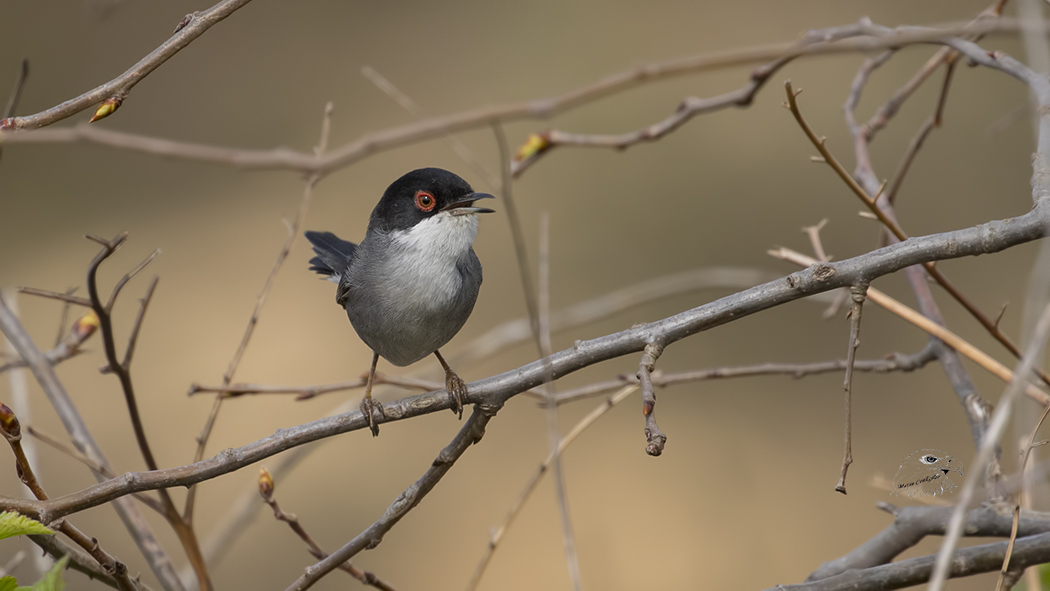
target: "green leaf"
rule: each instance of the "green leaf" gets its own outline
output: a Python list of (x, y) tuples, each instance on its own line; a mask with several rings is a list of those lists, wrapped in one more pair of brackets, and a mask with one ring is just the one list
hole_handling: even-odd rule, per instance
[(56, 562), (45, 576), (39, 581), (31, 587), (19, 587), (17, 591), (63, 591), (64, 587), (63, 571), (65, 570), (69, 558), (66, 556)]
[(6, 512), (0, 512), (0, 539), (21, 535), (55, 534), (54, 532), (38, 522), (34, 520), (15, 512)]
[[(1050, 563), (1046, 563), (1041, 565), (1029, 567), (1029, 568), (1036, 568), (1043, 588), (1047, 588), (1050, 583)], [(1023, 578), (1020, 583), (1014, 587), (1014, 591), (1027, 591), (1027, 585)]]
[(15, 577), (9, 576), (5, 576), (0, 579), (0, 591), (16, 591), (17, 585), (17, 581)]

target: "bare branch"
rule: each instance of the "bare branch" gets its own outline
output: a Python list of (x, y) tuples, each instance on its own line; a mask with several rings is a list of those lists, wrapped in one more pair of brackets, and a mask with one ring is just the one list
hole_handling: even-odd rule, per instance
[[(309, 588), (324, 576), (363, 550), (376, 547), (389, 530), (427, 495), (468, 448), (479, 441), (484, 434), (486, 425), (499, 408), (477, 403), (471, 415), (449, 445), (442, 450), (423, 476), (401, 493), (397, 497), (380, 518), (361, 533), (337, 551), (307, 569), (303, 575), (288, 587), (288, 591), (302, 591)], [(447, 405), (451, 403), (444, 396)]]
[(541, 357), (545, 362), (545, 380), (541, 387), (545, 402), (545, 413), (548, 438), (548, 446), (552, 455), (551, 469), (554, 475), (555, 496), (557, 501), (562, 529), (563, 546), (571, 584), (574, 591), (581, 591), (582, 584), (570, 512), (562, 462), (560, 453), (561, 443), (558, 422), (558, 408), (554, 383), (554, 373), (549, 361), (552, 351), (550, 319), (550, 264), (549, 215), (545, 211), (540, 218), (538, 281), (538, 343)]
[[(841, 557), (824, 563), (806, 578), (806, 582), (827, 579), (850, 570), (860, 570), (890, 563), (895, 558), (930, 535), (944, 535), (953, 511), (953, 507), (931, 507), (907, 506), (893, 509), (894, 521), (882, 531), (852, 551)], [(1011, 520), (993, 507), (980, 507), (966, 513), (964, 532), (966, 536), (983, 537), (1008, 537), (1011, 527)], [(1026, 512), (1020, 520), (1019, 535), (1024, 537), (1050, 532), (1050, 514)]]
[[(293, 245), (308, 211), (313, 195), (313, 190), (320, 178), (319, 174), (313, 174), (307, 180), (295, 218), (288, 227), (288, 233), (259, 295), (241, 340), (223, 377), (222, 388), (228, 387), (231, 382), (252, 336), (263, 306), (279, 272)], [(207, 443), (226, 395), (220, 391), (216, 396), (204, 426), (198, 438), (194, 461), (199, 462), (204, 456)], [(333, 109), (332, 103), (327, 103), (323, 115), (319, 141), (315, 149), (315, 155), (319, 157), (327, 146)], [(196, 497), (196, 488), (191, 488), (188, 493), (182, 518), (188, 523), (192, 523)]]
[(133, 87), (158, 67), (202, 34), (213, 25), (224, 19), (238, 9), (247, 4), (251, 0), (223, 0), (208, 10), (187, 15), (173, 36), (148, 55), (115, 79), (101, 85), (90, 91), (37, 114), (20, 117), (8, 117), (0, 121), (0, 131), (12, 131), (38, 129), (64, 119), (108, 99), (115, 99), (118, 103), (126, 98)]
[[(119, 476), (113, 472), (106, 466), (99, 464), (78, 450), (71, 448), (54, 438), (36, 429), (30, 425), (25, 425), (25, 432), (29, 435), (88, 467), (92, 470), (100, 473), (109, 478), (115, 478)], [(160, 514), (164, 516), (164, 509), (158, 500), (142, 493), (134, 493), (133, 497)]]
[[(69, 396), (45, 356), (39, 350), (0, 296), (0, 330), (15, 347), (26, 362), (59, 417), (77, 449), (100, 465), (108, 467), (108, 463)], [(154, 536), (148, 523), (130, 499), (115, 499), (114, 507), (156, 576), (166, 591), (182, 591), (183, 587), (168, 557)], [(109, 481), (102, 473), (93, 472), (97, 480)]]
[(976, 457), (964, 482), (944, 540), (941, 546), (929, 585), (930, 591), (940, 591), (948, 575), (951, 560), (955, 546), (961, 534), (966, 509), (974, 500), (978, 481), (985, 466), (992, 458), (1016, 398), (1025, 384), (1024, 376), (1028, 375), (1041, 355), (1050, 331), (1050, 304), (1044, 310), (1030, 341), (1027, 350), (1006, 390), (997, 405), (993, 414), (985, 437), (982, 441)]
[(651, 376), (655, 368), (655, 364), (663, 352), (663, 345), (657, 341), (646, 344), (642, 354), (637, 375), (642, 391), (643, 414), (645, 419), (646, 453), (651, 456), (657, 456), (661, 455), (667, 439), (666, 435), (660, 430), (656, 422), (655, 415), (656, 399)]
[[(273, 498), (274, 480), (264, 466), (260, 471), (259, 481), (259, 490), (264, 502), (272, 509), (275, 519), (287, 523), (296, 535), (305, 543), (310, 554), (320, 561), (327, 558), (328, 554), (317, 544), (300, 523), (296, 515), (287, 513), (281, 510), (277, 501)], [(395, 591), (392, 587), (371, 572), (358, 570), (348, 560), (337, 567), (345, 572), (363, 584), (374, 587), (383, 591)]]
[(642, 65), (557, 96), (467, 111), (443, 117), (430, 118), (384, 131), (365, 135), (322, 156), (280, 148), (268, 150), (245, 150), (182, 142), (118, 132), (82, 125), (61, 129), (45, 129), (30, 133), (4, 134), (4, 142), (88, 142), (158, 155), (253, 169), (280, 169), (309, 174), (326, 174), (386, 150), (457, 132), (489, 125), (494, 121), (507, 122), (524, 119), (543, 119), (640, 85), (688, 74), (805, 56), (865, 52), (924, 43), (944, 43), (960, 34), (1017, 33), (1025, 26), (1017, 19), (1001, 18), (976, 22), (949, 23), (939, 28), (903, 27), (896, 29), (874, 26), (868, 21), (846, 26), (810, 31), (802, 41), (761, 46)]
[(67, 303), (90, 308), (92, 307), (90, 300), (86, 298), (79, 297), (66, 293), (61, 293), (34, 288), (24, 287), (20, 287), (17, 292), (21, 293), (59, 300)]
[[(228, 386), (204, 386), (196, 384), (191, 385), (188, 395), (192, 395), (203, 392), (218, 393), (226, 393), (228, 398), (256, 394), (294, 394), (296, 400), (307, 400), (323, 394), (354, 389), (364, 388), (367, 381), (367, 375), (356, 380), (313, 386), (290, 387), (255, 384), (232, 384)], [(396, 386), (408, 389), (428, 391), (444, 388), (444, 383), (407, 377), (394, 377), (376, 372), (374, 379), (374, 384), (384, 384)]]
[[(15, 457), (17, 474), (19, 478), (38, 500), (47, 500), (49, 497), (36, 477), (34, 470), (27, 457), (22, 445), (21, 427), (18, 418), (12, 410), (4, 404), (0, 404), (0, 434), (8, 443)], [(124, 564), (102, 549), (96, 539), (87, 536), (66, 519), (61, 519), (49, 525), (65, 535), (88, 552), (110, 577), (112, 577), (121, 591), (136, 591), (137, 588), (128, 576), (127, 569)]]
[[(898, 240), (903, 241), (909, 239), (895, 220), (877, 205), (878, 196), (869, 196), (867, 192), (839, 162), (826, 147), (826, 138), (817, 135), (808, 124), (800, 112), (797, 101), (798, 92), (793, 91), (790, 81), (786, 81), (785, 86), (788, 99), (787, 106), (806, 135), (818, 150), (827, 163), (882, 223)], [(1020, 351), (1013, 343), (998, 327), (995, 322), (983, 313), (946, 278), (931, 261), (923, 265), (929, 274), (947, 291), (1005, 347), (1016, 357), (1020, 357)], [(1028, 69), (1006, 60), (1004, 56), (999, 56), (992, 60), (995, 64), (1010, 64), (999, 68), (1018, 77), (1025, 76)], [(1050, 386), (1050, 376), (1037, 369), (1037, 373), (1046, 384)], [(985, 60), (991, 59), (984, 55)]]
[(605, 413), (639, 388), (634, 384), (621, 387), (615, 395), (611, 396), (582, 419), (560, 440), (558, 448), (550, 453), (547, 458), (543, 461), (528, 482), (514, 505), (509, 511), (503, 523), (497, 528), (493, 530), (489, 543), (467, 587), (467, 591), (475, 591), (495, 551), (527, 500), (530, 498), (536, 487), (556, 457), (562, 454), (567, 447), (586, 429)]
[[(664, 373), (658, 370), (653, 372), (650, 377), (652, 384), (658, 388), (706, 380), (769, 375), (786, 375), (797, 379), (805, 376), (842, 371), (848, 366), (845, 359), (808, 363), (764, 363), (752, 365), (712, 368), (672, 373)], [(854, 371), (885, 373), (898, 371), (909, 372), (925, 366), (928, 362), (936, 358), (935, 351), (928, 345), (920, 351), (910, 355), (892, 354), (885, 359), (857, 360), (853, 363)], [(639, 384), (637, 376), (621, 375), (617, 379), (588, 385), (565, 391), (557, 395), (557, 405), (611, 393), (627, 385)]]
[[(641, 351), (657, 336), (667, 344), (791, 301), (874, 278), (929, 260), (954, 258), (994, 252), (1045, 236), (1050, 215), (1050, 201), (1041, 201), (1033, 211), (1004, 221), (995, 221), (956, 231), (915, 238), (856, 257), (792, 273), (788, 277), (748, 289), (664, 319), (591, 340), (578, 342), (572, 347), (552, 355), (549, 361), (556, 379), (602, 361)], [(195, 484), (235, 470), (281, 452), (314, 441), (365, 427), (368, 423), (358, 410), (279, 431), (271, 436), (245, 446), (224, 451), (216, 456), (191, 465), (143, 473), (132, 473), (56, 499), (39, 502), (5, 499), (2, 505), (37, 518), (50, 520), (105, 503), (133, 492)], [(546, 375), (542, 359), (469, 385), (468, 403), (496, 408), (510, 398), (543, 382)], [(383, 404), (388, 415), (377, 422), (388, 422), (451, 409), (451, 402), (438, 391), (409, 397)], [(5, 317), (0, 313), (0, 328)]]
[(995, 591), (1001, 591), (1004, 579), (1007, 575), (1011, 556), (1018, 533), (1021, 505), (1021, 499), (1025, 489), (1025, 477), (1030, 457), (1034, 447), (1038, 445), (1035, 439), (1040, 427), (1050, 411), (1050, 405), (1047, 405), (1036, 422), (1027, 439), (1022, 440), (1022, 461), (1018, 476), (1021, 480), (1012, 514), (1012, 523), (1009, 538), (1009, 543), (1000, 572)]
[(850, 313), (850, 331), (847, 352), (844, 383), (845, 397), (845, 418), (844, 455), (840, 472), (840, 478), (834, 490), (843, 494), (847, 494), (845, 486), (846, 475), (849, 467), (852, 463), (851, 444), (852, 440), (851, 431), (852, 419), (851, 415), (852, 401), (852, 382), (856, 352), (860, 344), (859, 337), (862, 311), (868, 288), (866, 282), (851, 286), (850, 290), (852, 303)]
[[(972, 360), (1005, 382), (1011, 382), (1014, 375), (1009, 369), (982, 351), (937, 323), (929, 319), (875, 288), (869, 288), (867, 294), (869, 299), (953, 347), (956, 351)], [(826, 268), (831, 268), (809, 257), (785, 248), (768, 252), (773, 256), (794, 262), (801, 265), (814, 265), (815, 272), (824, 273)], [(1050, 403), (1050, 396), (1033, 385), (1026, 382), (1024, 393), (1041, 404)]]
[(515, 177), (519, 176), (542, 156), (556, 146), (598, 147), (622, 150), (642, 142), (656, 141), (675, 131), (696, 116), (731, 107), (747, 107), (773, 74), (795, 58), (785, 57), (755, 69), (746, 85), (735, 91), (709, 98), (687, 97), (678, 106), (674, 113), (663, 120), (636, 131), (618, 135), (578, 134), (555, 130), (547, 130), (532, 136), (537, 143), (520, 151), (514, 160), (511, 169)]

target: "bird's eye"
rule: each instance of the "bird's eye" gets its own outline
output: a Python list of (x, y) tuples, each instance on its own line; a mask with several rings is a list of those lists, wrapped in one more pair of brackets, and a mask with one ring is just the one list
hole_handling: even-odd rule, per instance
[(937, 457), (930, 455), (929, 455), (924, 458), (923, 458), (926, 463), (933, 463), (937, 461)]
[(436, 200), (430, 193), (423, 191), (417, 191), (415, 198), (415, 203), (418, 209), (424, 212), (429, 212), (433, 210), (436, 204)]

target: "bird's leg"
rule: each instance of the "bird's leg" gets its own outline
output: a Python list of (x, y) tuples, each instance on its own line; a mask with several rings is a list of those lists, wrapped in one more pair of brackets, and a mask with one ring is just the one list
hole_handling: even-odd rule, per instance
[(441, 364), (445, 372), (445, 385), (450, 399), (454, 403), (451, 410), (461, 418), (463, 413), (463, 404), (466, 399), (467, 393), (467, 388), (465, 383), (450, 367), (443, 358), (438, 350), (433, 352)]
[(378, 353), (373, 353), (373, 358), (367, 380), (364, 395), (360, 404), (360, 410), (366, 418), (373, 437), (377, 436), (379, 432), (379, 427), (376, 423), (372, 412), (377, 410), (384, 419), (386, 416), (381, 403), (377, 402), (372, 398), (371, 393), (379, 357)]

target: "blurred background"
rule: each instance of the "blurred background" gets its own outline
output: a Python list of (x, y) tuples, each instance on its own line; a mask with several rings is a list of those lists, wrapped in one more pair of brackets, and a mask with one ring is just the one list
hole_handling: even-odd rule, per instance
[[(367, 65), (388, 78), (432, 116), (556, 95), (617, 72), (655, 61), (796, 39), (808, 29), (853, 23), (863, 16), (888, 26), (968, 20), (987, 6), (981, 1), (561, 2), (254, 2), (221, 22), (139, 84), (117, 113), (95, 126), (231, 148), (310, 150), (316, 144), (325, 102), (334, 102), (331, 147), (414, 119), (360, 73)], [(846, 497), (833, 491), (842, 455), (842, 376), (837, 373), (797, 380), (783, 376), (702, 382), (659, 390), (659, 420), (669, 439), (663, 457), (647, 457), (637, 394), (605, 415), (565, 452), (564, 467), (583, 583), (589, 589), (763, 588), (800, 581), (822, 562), (843, 555), (891, 523), (874, 502), (910, 503), (870, 484), (876, 476), (891, 478), (904, 457), (920, 448), (940, 448), (967, 464), (975, 454), (966, 419), (939, 365), (912, 373), (855, 377), (853, 457)], [(131, 236), (100, 273), (103, 292), (155, 248), (163, 252), (118, 300), (114, 317), (121, 350), (151, 275), (161, 276), (136, 351), (133, 374), (153, 451), (165, 468), (189, 463), (212, 396), (186, 397), (190, 383), (220, 384), (300, 201), (304, 179), (287, 171), (247, 171), (85, 145), (5, 144), (0, 162), (0, 287), (83, 288), (87, 264), (99, 249), (83, 235)], [(863, 55), (802, 59), (778, 73), (750, 107), (701, 116), (662, 140), (621, 150), (563, 148), (548, 154), (513, 186), (534, 264), (540, 215), (550, 213), (552, 306), (556, 311), (612, 291), (692, 269), (727, 266), (784, 275), (796, 269), (764, 254), (776, 244), (810, 252), (803, 228), (828, 218), (823, 244), (837, 260), (873, 249), (878, 227), (856, 213), (862, 207), (827, 167), (808, 162), (813, 149), (782, 104), (784, 78), (804, 89), (801, 108), (849, 169), (854, 159), (841, 108)], [(490, 537), (548, 452), (544, 412), (532, 399), (512, 399), (434, 491), (373, 549), (353, 561), (402, 590), (465, 588)], [(1026, 88), (998, 71), (960, 67), (948, 100), (944, 128), (933, 132), (898, 197), (898, 218), (912, 236), (950, 230), (1028, 212), (1032, 137)], [(5, 97), (25, 56), (32, 70), (17, 114), (33, 114), (112, 79), (163, 42), (183, 16), (211, 2), (5, 2), (0, 27), (0, 89)], [(379, 517), (398, 493), (418, 478), (462, 424), (444, 412), (384, 426), (377, 440), (362, 430), (317, 444), (294, 471), (277, 479), (276, 497), (328, 551), (333, 551)], [(273, 288), (234, 381), (301, 386), (355, 379), (368, 369), (370, 356), (333, 300), (334, 287), (307, 270), (310, 248), (299, 236)], [(843, 358), (849, 326), (843, 315), (823, 321), (824, 304), (803, 300), (706, 332), (669, 347), (657, 366), (665, 372), (772, 361), (803, 362)], [(303, 227), (359, 241), (383, 188), (407, 170), (434, 165), (458, 171), (479, 190), (497, 191), (456, 156), (444, 138), (377, 154), (320, 181)], [(542, 129), (619, 134), (662, 120), (687, 96), (713, 96), (744, 85), (751, 66), (650, 83), (541, 121), (519, 121), (505, 126), (512, 148)], [(490, 563), (480, 589), (569, 589), (553, 482), (547, 478), (532, 497)], [(314, 561), (291, 531), (260, 502), (257, 517), (211, 570), (218, 589), (282, 589)], [(117, 471), (143, 470), (117, 380), (97, 371), (105, 359), (96, 335), (85, 353), (57, 370)], [(485, 267), (485, 283), (471, 320), (445, 350), (452, 358), (475, 337), (526, 312), (504, 206), (482, 219), (475, 249)], [(320, 417), (361, 395), (353, 390), (295, 403), (289, 396), (243, 397), (226, 402), (208, 447), (208, 456)], [(1010, 301), (1002, 326), (1019, 340), (1023, 297), (1037, 247), (1027, 244), (997, 255), (943, 263), (943, 270), (989, 315)], [(663, 298), (554, 335), (555, 349), (677, 313), (736, 291), (725, 287)], [(943, 75), (937, 72), (872, 144), (876, 173), (890, 178), (917, 127), (932, 111)], [(195, 525), (204, 541), (220, 527), (235, 500), (256, 485), (256, 465), (201, 485)], [(927, 336), (872, 305), (864, 312), (862, 359), (918, 351)], [(151, 585), (156, 582), (111, 508), (100, 506), (73, 519)], [(904, 49), (874, 75), (857, 113), (865, 121), (937, 48)], [(40, 478), (55, 497), (95, 482), (82, 464), (38, 445)], [(27, 328), (44, 349), (52, 344), (62, 304), (21, 294), (16, 300)], [(1010, 356), (940, 290), (935, 291), (950, 328), (1012, 367)], [(535, 360), (535, 346), (526, 342), (456, 370), (470, 382)], [(556, 383), (561, 390), (636, 372), (638, 357), (630, 356), (585, 369)], [(65, 439), (61, 425), (30, 376), (30, 408), (14, 409), (42, 432)], [(456, 136), (494, 173), (500, 166), (493, 132), (486, 127)], [(144, 510), (178, 567), (186, 562), (178, 542), (160, 518)], [(602, 400), (592, 399), (561, 407), (563, 434)], [(381, 362), (382, 373), (438, 377), (440, 368), (430, 358), (404, 370)], [(22, 495), (9, 454), (0, 453), (0, 491)], [(904, 275), (880, 278), (874, 286), (913, 305)], [(994, 403), (1004, 386), (968, 363), (979, 392)], [(1026, 59), (1019, 39), (995, 36), (982, 44)], [(0, 564), (34, 547), (24, 541), (0, 541)], [(343, 573), (332, 573), (317, 589), (357, 588)], [(949, 584), (958, 589), (988, 588), (994, 574)], [(1008, 434), (1005, 470), (1013, 470), (1016, 435)], [(104, 588), (71, 573), (71, 589)], [(939, 539), (932, 539), (905, 556), (935, 553)], [(33, 560), (25, 560), (14, 574), (33, 580)], [(0, 399), (10, 401), (9, 379), (2, 377)], [(392, 400), (405, 392), (382, 388), (379, 398)], [(87, 121), (87, 111), (59, 124)]]

